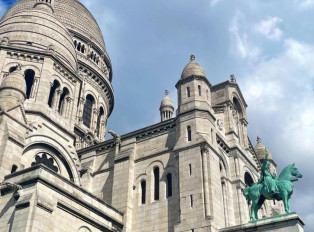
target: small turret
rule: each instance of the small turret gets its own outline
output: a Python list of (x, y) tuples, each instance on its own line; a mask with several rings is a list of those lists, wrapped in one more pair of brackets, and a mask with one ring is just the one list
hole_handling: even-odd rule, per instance
[(35, 9), (42, 10), (46, 12), (53, 13), (54, 11), (53, 6), (54, 0), (36, 0), (36, 2), (34, 6)]
[(1, 84), (0, 89), (0, 106), (5, 110), (9, 109), (15, 106), (20, 103), (24, 102), (26, 98), (26, 83), (23, 75), (21, 71), (21, 65), (17, 65), (16, 69), (11, 73), (8, 74), (5, 78)]
[(167, 90), (165, 90), (165, 96), (161, 103), (160, 108), (161, 121), (164, 121), (169, 119), (172, 118), (174, 110), (173, 103), (169, 96), (168, 97), (169, 91)]

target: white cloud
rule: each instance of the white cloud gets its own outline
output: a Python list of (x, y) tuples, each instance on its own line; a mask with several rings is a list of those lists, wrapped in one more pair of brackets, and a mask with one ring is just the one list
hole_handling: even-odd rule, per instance
[(255, 30), (260, 33), (264, 35), (267, 38), (271, 40), (280, 40), (282, 36), (282, 31), (279, 27), (278, 25), (282, 22), (282, 19), (278, 17), (268, 17), (267, 19), (263, 20), (262, 20), (254, 26)]
[(306, 8), (310, 8), (314, 6), (314, 0), (295, 0), (294, 2), (300, 7), (306, 9)]
[[(243, 92), (250, 107), (250, 112), (258, 112), (253, 118), (253, 123), (261, 126), (266, 123), (276, 129), (278, 134), (276, 139), (280, 140), (285, 146), (288, 152), (285, 156), (292, 161), (295, 160), (295, 153), (314, 160), (312, 148), (312, 144), (314, 140), (314, 94), (313, 90), (314, 70), (313, 66), (314, 58), (314, 45), (309, 45), (293, 39), (287, 39), (284, 43), (284, 52), (276, 57), (271, 59), (262, 61), (257, 65), (253, 72), (248, 74), (242, 81)], [(258, 119), (263, 118), (264, 123), (258, 123)]]
[(217, 5), (218, 3), (222, 1), (223, 0), (211, 0), (211, 1), (210, 5), (213, 6)]
[(231, 33), (231, 44), (234, 49), (238, 55), (242, 58), (246, 58), (251, 60), (254, 61), (259, 57), (261, 53), (261, 49), (253, 44), (249, 39), (247, 33), (243, 32), (242, 33), (240, 29), (241, 24), (245, 21), (241, 12), (238, 11), (233, 19), (229, 28), (229, 30)]

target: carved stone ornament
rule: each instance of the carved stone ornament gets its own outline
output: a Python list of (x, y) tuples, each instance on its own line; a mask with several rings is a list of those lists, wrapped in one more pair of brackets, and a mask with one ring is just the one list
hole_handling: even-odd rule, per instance
[(218, 129), (221, 131), (223, 130), (223, 121), (220, 119), (218, 119), (217, 122)]
[(0, 44), (7, 45), (11, 44), (10, 43), (10, 39), (8, 37), (4, 37), (1, 39), (1, 43)]

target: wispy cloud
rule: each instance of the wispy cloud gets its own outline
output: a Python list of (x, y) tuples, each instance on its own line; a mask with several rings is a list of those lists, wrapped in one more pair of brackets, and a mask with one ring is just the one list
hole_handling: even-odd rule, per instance
[(229, 28), (229, 30), (231, 33), (231, 45), (234, 49), (238, 56), (249, 59), (253, 61), (257, 59), (260, 55), (261, 53), (261, 49), (253, 44), (249, 39), (248, 35), (246, 32), (242, 32), (241, 29), (241, 23), (244, 23), (245, 20), (243, 19), (244, 17), (242, 13), (238, 11), (235, 15), (233, 19)]
[(218, 3), (222, 1), (223, 0), (211, 0), (210, 5), (213, 6), (217, 5)]
[(283, 32), (282, 31), (279, 27), (279, 24), (283, 21), (281, 18), (277, 17), (269, 17), (266, 19), (262, 20), (255, 25), (254, 29), (258, 32), (262, 34), (267, 38), (271, 40), (280, 40), (282, 36)]
[(314, 0), (295, 0), (294, 2), (300, 7), (304, 9), (308, 8), (312, 8), (314, 5)]

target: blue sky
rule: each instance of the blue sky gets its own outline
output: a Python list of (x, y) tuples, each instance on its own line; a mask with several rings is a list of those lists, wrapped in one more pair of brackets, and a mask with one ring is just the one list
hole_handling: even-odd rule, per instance
[[(235, 74), (237, 81), (248, 104), (249, 135), (254, 145), (256, 136), (260, 136), (278, 164), (278, 171), (293, 161), (305, 177), (295, 184), (295, 191), (291, 205), (292, 210), (298, 212), (307, 225), (306, 231), (314, 231), (314, 180), (314, 154), (313, 150), (314, 138), (314, 37), (313, 23), (314, 0), (193, 0), (128, 1), (122, 0), (82, 0), (98, 21), (103, 33), (108, 52), (113, 62), (113, 84), (115, 92), (115, 108), (108, 122), (108, 128), (122, 134), (159, 122), (159, 106), (164, 94), (165, 89), (169, 89), (172, 100), (176, 103), (176, 92), (175, 85), (188, 61), (191, 53), (195, 54), (197, 62), (203, 66), (211, 83), (215, 84), (229, 79), (229, 74)], [(0, 1), (0, 15), (4, 13), (9, 5), (16, 1)]]

